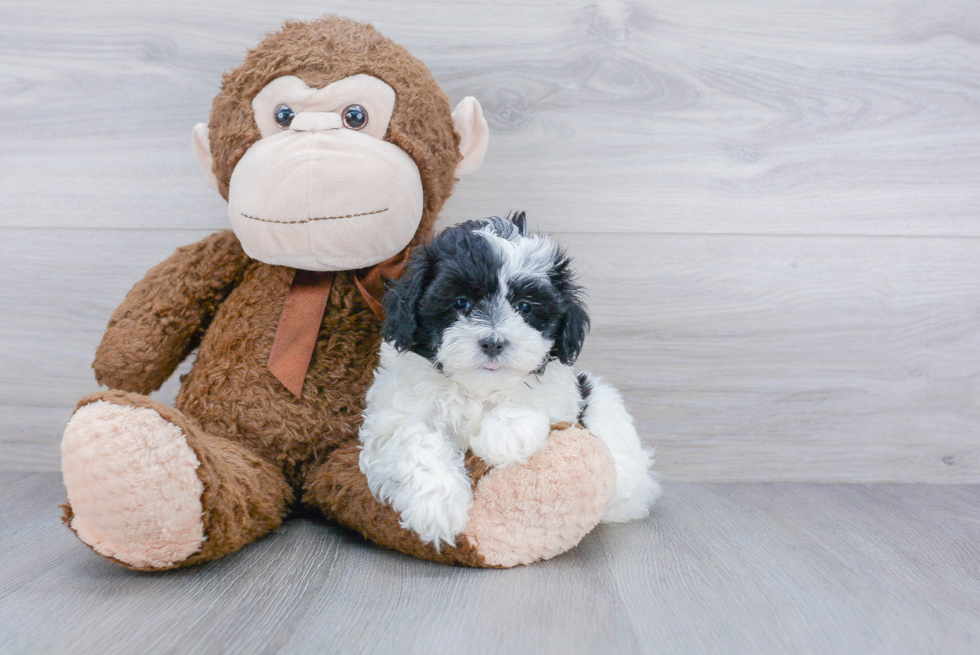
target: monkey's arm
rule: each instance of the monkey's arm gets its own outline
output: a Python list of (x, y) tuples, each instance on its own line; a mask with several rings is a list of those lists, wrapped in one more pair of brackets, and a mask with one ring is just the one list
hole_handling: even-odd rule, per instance
[(133, 287), (111, 317), (93, 364), (98, 382), (111, 388), (146, 394), (158, 389), (197, 345), (220, 304), (241, 281), (249, 261), (238, 240), (231, 231), (223, 231), (210, 236), (194, 244), (180, 248), (170, 257), (149, 271), (144, 278)]

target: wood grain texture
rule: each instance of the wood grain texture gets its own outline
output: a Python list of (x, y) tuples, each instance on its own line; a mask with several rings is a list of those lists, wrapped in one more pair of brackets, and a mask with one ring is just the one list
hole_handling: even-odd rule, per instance
[[(483, 101), (494, 137), (483, 172), (465, 183), (447, 211), (450, 217), (482, 215), (521, 206), (556, 227), (579, 231), (817, 234), (980, 235), (976, 212), (980, 199), (980, 39), (980, 8), (971, 0), (938, 2), (866, 0), (829, 5), (817, 0), (702, 3), (604, 1), (467, 3), (360, 0), (329, 3), (329, 10), (371, 21), (426, 62), (454, 102), (471, 93)], [(325, 10), (322, 2), (298, 2), (283, 6), (254, 1), (123, 3), (47, 0), (6, 7), (0, 30), (0, 135), (5, 165), (0, 177), (0, 225), (36, 227), (222, 227), (221, 202), (203, 183), (190, 155), (190, 129), (205, 119), (222, 72), (283, 19), (313, 17)]]
[[(980, 322), (980, 241), (970, 239), (633, 235), (560, 233), (555, 236), (575, 254), (595, 323), (579, 365), (607, 378), (623, 390), (647, 442), (658, 447), (658, 468), (668, 480), (751, 480), (972, 482), (980, 479), (980, 454), (975, 427), (980, 424), (980, 337), (975, 326)], [(200, 231), (54, 230), (0, 229), (0, 261), (34, 253), (16, 272), (0, 270), (0, 288), (8, 290), (6, 325), (0, 332), (0, 422), (0, 457), (9, 470), (58, 470), (60, 432), (80, 394), (97, 389), (89, 366), (108, 317), (135, 278), (178, 246), (203, 236)], [(176, 376), (158, 396), (173, 399)], [(634, 275), (635, 261), (644, 263), (645, 274)]]
[(407, 653), (779, 653), (973, 653), (980, 642), (980, 574), (980, 486), (891, 486), (739, 484), (670, 484), (651, 518), (633, 524), (599, 527), (575, 549), (551, 561), (505, 571), (450, 568), (383, 551), (328, 523), (298, 519), (234, 556), (204, 566), (161, 574), (129, 572), (94, 555), (56, 520), (63, 491), (57, 474), (0, 473), (0, 552), (0, 626), (4, 652), (76, 653)]
[[(829, 4), (816, 0), (695, 3), (543, 0), (487, 3), (343, 0), (328, 9), (374, 23), (427, 63), (454, 103), (470, 93), (482, 101), (494, 135), (484, 169), (461, 182), (443, 214), (443, 224), (523, 207), (537, 228), (556, 233), (581, 263), (596, 322), (581, 363), (623, 388), (667, 480), (744, 480), (978, 482), (980, 474), (980, 115), (980, 5), (972, 1), (865, 0)], [(239, 63), (245, 50), (287, 18), (313, 18), (328, 8), (318, 1), (274, 5), (253, 0), (173, 3), (42, 0), (0, 6), (0, 372), (0, 470), (58, 470), (60, 431), (78, 397), (96, 388), (88, 365), (109, 315), (131, 285), (174, 248), (227, 225), (224, 202), (204, 184), (190, 154), (190, 128), (206, 118), (222, 71)], [(176, 378), (158, 395), (166, 401), (175, 394)]]

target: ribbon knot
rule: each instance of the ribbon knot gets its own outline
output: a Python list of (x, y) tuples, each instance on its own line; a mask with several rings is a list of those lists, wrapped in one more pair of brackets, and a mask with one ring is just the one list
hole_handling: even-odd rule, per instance
[[(318, 272), (297, 269), (285, 301), (268, 361), (268, 368), (297, 398), (301, 398), (303, 388), (335, 275), (334, 271)], [(383, 321), (384, 315), (382, 299), (386, 289), (386, 282), (396, 281), (404, 272), (410, 249), (406, 248), (395, 256), (374, 266), (354, 271), (353, 280), (360, 294), (379, 321)]]

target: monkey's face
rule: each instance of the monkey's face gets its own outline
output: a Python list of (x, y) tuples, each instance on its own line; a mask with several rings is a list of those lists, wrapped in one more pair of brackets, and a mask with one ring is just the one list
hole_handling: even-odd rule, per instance
[(227, 198), (230, 222), (248, 256), (267, 263), (317, 271), (348, 270), (371, 266), (395, 255), (407, 245), (427, 242), (439, 211), (458, 177), (478, 169), (488, 144), (488, 126), (476, 98), (464, 98), (455, 110), (423, 64), (371, 27), (333, 16), (308, 22), (289, 22), (250, 51), (242, 65), (224, 75), (221, 90), (213, 103), (210, 125), (198, 124), (193, 131), (193, 149), (210, 185)]
[(422, 180), (415, 162), (400, 148), (384, 139), (394, 107), (395, 93), (387, 83), (362, 73), (314, 90), (295, 76), (279, 77), (264, 88), (252, 101), (254, 119), (263, 137), (247, 149), (230, 178), (228, 216), (248, 256), (267, 263), (318, 271), (355, 269), (381, 262), (402, 250), (414, 236), (423, 212)]
[[(271, 264), (317, 271), (350, 270), (370, 266), (390, 258), (406, 247), (417, 233), (425, 207), (424, 181), (414, 160), (402, 148), (385, 139), (395, 108), (396, 93), (386, 82), (367, 74), (357, 74), (314, 89), (297, 76), (278, 77), (261, 89), (251, 101), (252, 117), (260, 135), (240, 157), (228, 180), (228, 214), (232, 227), (249, 257)], [(487, 125), (477, 100), (466, 97), (452, 114), (454, 130), (461, 136), (457, 176), (477, 170), (487, 146)], [(193, 149), (211, 185), (217, 189), (207, 126), (200, 124), (194, 128)]]

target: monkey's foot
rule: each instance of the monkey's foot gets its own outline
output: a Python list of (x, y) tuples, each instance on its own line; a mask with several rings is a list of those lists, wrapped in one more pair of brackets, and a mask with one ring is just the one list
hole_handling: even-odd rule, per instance
[(612, 457), (603, 443), (584, 429), (574, 427), (552, 432), (546, 449), (532, 456), (525, 465), (491, 470), (477, 482), (468, 524), (462, 536), (489, 566), (509, 567), (551, 558), (573, 547), (601, 521), (615, 488), (616, 474)]
[(155, 569), (170, 567), (200, 550), (205, 535), (202, 502), (203, 485), (196, 472), (200, 464), (183, 431), (151, 408), (116, 404), (100, 400), (83, 406), (74, 413), (65, 430), (62, 445), (62, 469), (71, 512), (70, 526), (82, 540), (100, 554), (134, 568)]

